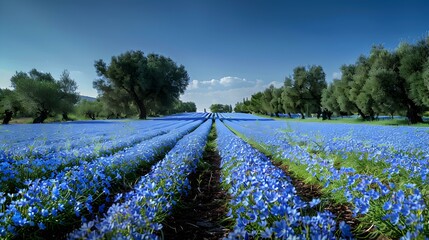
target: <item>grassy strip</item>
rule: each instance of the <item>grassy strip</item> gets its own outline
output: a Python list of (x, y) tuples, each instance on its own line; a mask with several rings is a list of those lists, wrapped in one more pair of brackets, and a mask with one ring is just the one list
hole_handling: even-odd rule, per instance
[[(318, 118), (308, 118), (302, 119), (282, 117), (269, 116), (260, 114), (254, 114), (254, 115), (266, 118), (269, 118), (282, 121), (301, 122), (323, 123), (344, 124), (366, 124), (370, 125), (391, 126), (409, 126), (409, 124), (407, 120), (399, 119), (379, 120), (369, 121), (358, 118), (346, 118), (327, 120), (322, 120), (322, 118), (316, 119)], [(420, 127), (429, 127), (429, 122), (423, 122), (425, 123), (420, 123), (414, 124), (411, 126)]]

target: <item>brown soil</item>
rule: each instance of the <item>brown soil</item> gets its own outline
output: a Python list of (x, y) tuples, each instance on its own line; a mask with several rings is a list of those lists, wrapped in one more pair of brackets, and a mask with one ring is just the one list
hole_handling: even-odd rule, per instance
[[(308, 202), (315, 198), (321, 198), (323, 194), (322, 191), (322, 187), (318, 185), (312, 184), (308, 184), (301, 180), (293, 176), (289, 170), (287, 165), (282, 165), (281, 163), (275, 162), (274, 164), (285, 172), (286, 175), (290, 177), (291, 181), (295, 188), (298, 196), (304, 201)], [(352, 216), (352, 211), (350, 206), (346, 204), (338, 204), (332, 203), (327, 205), (324, 209), (329, 211), (333, 213), (336, 217), (337, 223), (337, 229), (339, 229), (339, 222), (344, 221), (351, 226), (352, 232), (358, 226), (359, 222), (357, 219)]]
[(226, 236), (228, 229), (224, 226), (228, 222), (222, 222), (226, 217), (226, 208), (227, 196), (220, 186), (220, 157), (216, 151), (206, 149), (202, 162), (205, 167), (199, 167), (196, 172), (190, 176), (191, 189), (187, 197), (182, 198), (178, 206), (174, 211), (172, 215), (163, 222), (163, 233), (164, 239), (220, 239)]

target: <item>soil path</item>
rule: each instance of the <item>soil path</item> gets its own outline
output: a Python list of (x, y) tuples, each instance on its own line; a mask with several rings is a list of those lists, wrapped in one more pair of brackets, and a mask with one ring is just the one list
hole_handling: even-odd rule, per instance
[(204, 154), (204, 156), (197, 169), (196, 173), (191, 174), (190, 179), (191, 189), (187, 196), (183, 197), (171, 216), (166, 219), (163, 223), (163, 230), (164, 239), (221, 239), (227, 235), (228, 229), (224, 226), (228, 223), (222, 222), (225, 218), (226, 214), (227, 195), (220, 186), (220, 157), (217, 151), (214, 147), (214, 142), (216, 138), (214, 128), (212, 128)]

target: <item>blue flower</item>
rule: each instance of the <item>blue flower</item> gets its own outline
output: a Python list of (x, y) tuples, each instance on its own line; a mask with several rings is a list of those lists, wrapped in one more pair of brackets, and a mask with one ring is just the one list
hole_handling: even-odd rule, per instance
[(352, 238), (353, 236), (352, 231), (351, 233), (351, 228), (348, 224), (343, 221), (341, 221), (339, 225), (339, 227), (341, 231), (342, 237), (347, 238)]
[(285, 238), (290, 235), (293, 235), (294, 233), (292, 229), (287, 223), (285, 220), (282, 220), (274, 222), (273, 231), (274, 232), (276, 237), (279, 238)]
[(312, 199), (312, 200), (309, 204), (311, 208), (312, 208), (317, 205), (321, 202), (321, 200), (317, 198), (316, 198)]
[(385, 202), (383, 206), (383, 210), (387, 211), (391, 209), (392, 209), (392, 205), (391, 201), (386, 201), (388, 202)]
[(268, 239), (272, 237), (273, 233), (273, 229), (271, 227), (267, 227), (262, 231), (261, 236), (262, 238), (266, 238)]
[(388, 215), (389, 220), (393, 225), (397, 225), (399, 221), (400, 218), (398, 213), (394, 212)]
[(49, 211), (46, 209), (42, 209), (41, 212), (42, 216), (45, 217), (45, 218), (49, 216)]
[(39, 229), (44, 230), (46, 229), (46, 227), (44, 223), (42, 222), (40, 222), (36, 225), (38, 225)]

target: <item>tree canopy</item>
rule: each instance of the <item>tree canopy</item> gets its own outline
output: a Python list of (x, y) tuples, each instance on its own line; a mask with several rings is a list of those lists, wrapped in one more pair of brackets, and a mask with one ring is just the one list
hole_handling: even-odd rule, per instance
[(302, 118), (316, 112), (318, 117), (322, 114), (324, 118), (329, 118), (334, 113), (338, 115), (359, 114), (363, 119), (374, 120), (381, 114), (393, 115), (397, 114), (406, 116), (410, 123), (422, 122), (422, 113), (429, 108), (429, 37), (414, 44), (401, 43), (396, 50), (390, 51), (381, 46), (373, 46), (368, 56), (363, 55), (359, 56), (354, 64), (340, 66), (341, 74), (340, 79), (334, 79), (328, 86), (325, 80), (325, 74), (321, 66), (311, 66), (307, 67), (299, 66), (293, 69), (293, 74), (285, 79), (283, 86), (278, 89), (272, 86), (251, 96), (250, 100), (245, 100), (236, 104), (235, 111), (240, 112), (252, 112), (270, 114), (288, 113), (290, 117), (294, 113), (299, 113)]
[(221, 112), (227, 113), (232, 112), (232, 107), (231, 105), (223, 104), (212, 104), (210, 107), (210, 111), (213, 113), (223, 113)]
[(60, 113), (67, 116), (67, 112), (71, 111), (74, 104), (78, 101), (79, 97), (77, 90), (77, 85), (75, 81), (70, 78), (68, 71), (65, 70), (62, 74), (59, 80), (55, 80), (50, 73), (45, 73), (32, 69), (29, 73), (21, 72), (17, 72), (11, 79), (12, 86), (14, 89), (14, 94), (9, 98), (10, 110), (16, 112), (18, 105), (31, 114), (36, 114), (37, 116), (33, 122), (36, 123), (43, 123), (46, 118), (51, 114)]
[(102, 98), (112, 105), (122, 104), (126, 106), (134, 106), (138, 109), (140, 119), (145, 119), (149, 110), (156, 108), (163, 108), (171, 106), (177, 101), (180, 95), (184, 93), (189, 81), (189, 77), (183, 65), (178, 66), (174, 61), (169, 58), (155, 54), (150, 54), (146, 56), (140, 51), (129, 51), (117, 56), (113, 56), (109, 66), (101, 59), (95, 62), (95, 66), (97, 73), (100, 78), (94, 81), (94, 86), (98, 91)]
[(168, 113), (171, 114), (178, 113), (189, 112), (196, 112), (197, 110), (196, 104), (193, 102), (183, 102), (179, 100), (174, 104), (174, 105), (173, 109)]
[(429, 94), (429, 85), (427, 79), (429, 71), (429, 39), (419, 41), (414, 45), (403, 43), (394, 51), (389, 51), (380, 46), (375, 46), (372, 48), (369, 56), (360, 56), (354, 64), (341, 66), (342, 77), (338, 80), (334, 80), (328, 90), (325, 90), (322, 100), (322, 105), (331, 111), (356, 112), (365, 119), (375, 119), (378, 114), (387, 114), (392, 116), (395, 114), (405, 115), (408, 119), (410, 123), (415, 123), (422, 122), (421, 112), (429, 107), (429, 102), (427, 101)]

